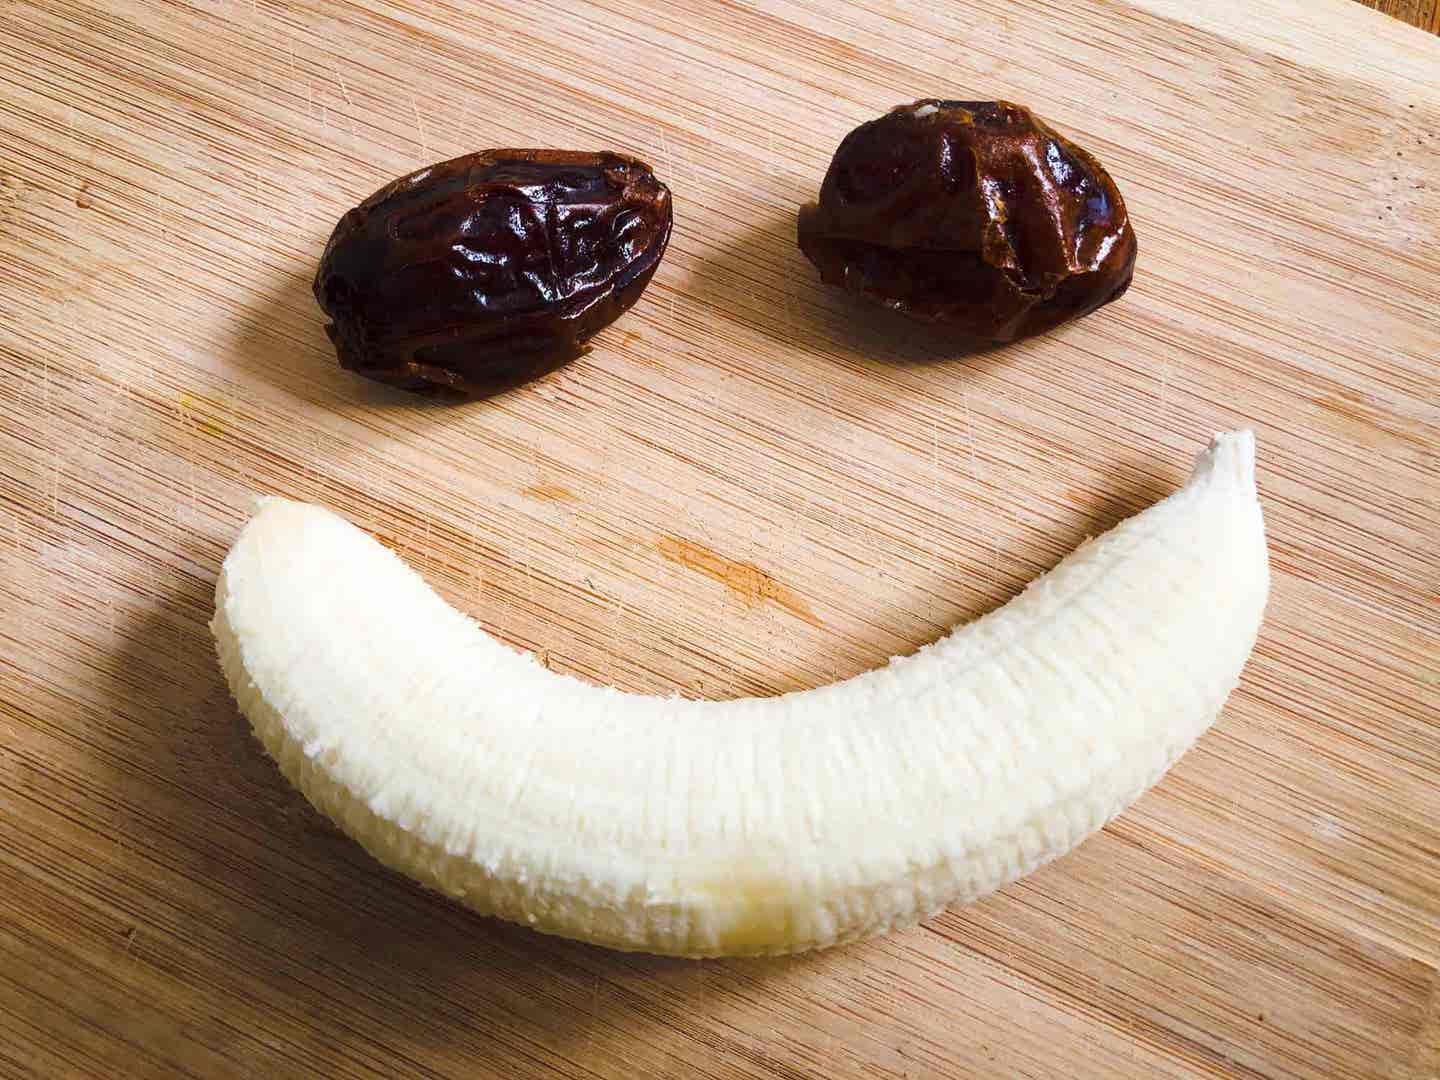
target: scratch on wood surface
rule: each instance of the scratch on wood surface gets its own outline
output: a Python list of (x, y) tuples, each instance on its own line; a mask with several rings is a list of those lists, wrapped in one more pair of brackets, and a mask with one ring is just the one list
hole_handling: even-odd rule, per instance
[(1168, 415), (1168, 388), (1171, 362), (1167, 356), (1160, 360), (1158, 379), (1159, 383), (1158, 390), (1158, 401), (1157, 414), (1162, 425)]
[(347, 117), (350, 129), (352, 148), (358, 144), (359, 139), (357, 123), (355, 117), (356, 111), (354, 103), (339, 67), (338, 62), (332, 56), (332, 65), (339, 86), (347, 106)]
[(619, 640), (620, 630), (625, 614), (625, 606), (622, 600), (618, 596), (610, 598), (612, 602), (608, 618), (607, 635), (609, 646), (605, 651), (604, 684), (614, 686), (615, 658), (619, 652)]
[(967, 392), (962, 398), (966, 445), (968, 460), (972, 477), (977, 483), (982, 482), (976, 451), (975, 427), (970, 404), (970, 396)]
[(677, 183), (674, 159), (663, 125), (656, 128), (659, 135), (660, 146), (665, 169), (665, 179), (672, 185)]
[(432, 514), (426, 513), (424, 519), (424, 535), (422, 543), (429, 563), (431, 576), (438, 576), (439, 571), (442, 564), (440, 555), (433, 542), (433, 525), (434, 519)]
[[(681, 504), (681, 508), (693, 534), (708, 538), (710, 534), (710, 527), (696, 511), (695, 506), (687, 501)], [(753, 539), (754, 531), (752, 522), (751, 534)]]
[(418, 103), (412, 91), (407, 89), (407, 93), (417, 127), (422, 156), (427, 164), (430, 159), (430, 153), (427, 133), (422, 115), (418, 107)]
[(938, 424), (932, 421), (931, 427), (932, 454), (931, 459), (931, 486), (932, 494), (938, 497), (940, 492), (939, 485), (940, 470), (939, 465), (939, 449)]
[[(976, 425), (971, 408), (969, 392), (963, 395), (963, 408), (966, 440), (970, 470), (973, 478), (978, 486), (985, 483), (980, 466), (976, 449)], [(992, 576), (998, 576), (999, 553), (995, 530), (989, 529), (983, 531), (990, 556), (990, 565)]]
[(452, 146), (457, 140), (462, 145), (468, 143), (475, 129), (473, 118), (473, 102), (467, 97), (461, 109), (458, 129), (458, 136), (452, 136)]
[(667, 559), (712, 578), (734, 593), (749, 607), (767, 601), (775, 603), (810, 625), (817, 627), (823, 625), (808, 604), (792, 590), (755, 565), (729, 559), (693, 541), (673, 536), (661, 536), (657, 541), (657, 549)]

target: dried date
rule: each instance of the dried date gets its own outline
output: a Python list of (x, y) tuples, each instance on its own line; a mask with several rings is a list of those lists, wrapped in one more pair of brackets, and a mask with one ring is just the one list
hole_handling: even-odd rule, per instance
[(1119, 298), (1131, 283), (1137, 242), (1118, 188), (1095, 158), (1048, 127), (1025, 108), (1009, 103), (926, 100), (902, 106), (851, 131), (836, 151), (816, 202), (802, 208), (798, 222), (798, 244), (826, 282), (921, 321), (939, 326), (967, 344), (1001, 343), (1040, 333)]
[(315, 298), (332, 321), (327, 329), (342, 366), (374, 380), (430, 395), (459, 398), (487, 395), (549, 371), (578, 356), (594, 333), (611, 323), (640, 297), (664, 254), (672, 224), (670, 193), (644, 162), (617, 153), (506, 149), (483, 151), (427, 167), (390, 183), (343, 216), (329, 240), (314, 281)]

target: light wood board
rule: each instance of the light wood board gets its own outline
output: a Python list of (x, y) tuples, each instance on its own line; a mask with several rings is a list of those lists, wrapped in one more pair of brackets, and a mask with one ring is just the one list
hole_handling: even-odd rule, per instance
[[(1277, 0), (933, 4), (775, 2), (200, 2), (87, 4), (0, 2), (0, 1072), (44, 1076), (314, 1076), (1433, 1077), (1440, 1073), (1440, 191), (1440, 41), (1345, 0), (1310, 2), (1302, 19)], [(1173, 489), (1211, 431), (1254, 426), (1275, 576), (1269, 616), (1242, 685), (1218, 724), (1155, 791), (1075, 854), (987, 900), (886, 940), (787, 961), (685, 963), (615, 955), (480, 919), (381, 870), (293, 795), (249, 736), (220, 682), (206, 627), (218, 565), (257, 491), (323, 501), (377, 534), (490, 631), (579, 677), (635, 690), (715, 697), (787, 691), (858, 673), (1004, 601), (1071, 547)], [(308, 284), (335, 218), (390, 177), (452, 154), (500, 144), (623, 149), (647, 158), (675, 190), (676, 228), (669, 254), (644, 299), (573, 366), (499, 399), (459, 408), (422, 405), (338, 371)], [(793, 243), (793, 221), (845, 131), (894, 104), (928, 95), (1025, 101), (1104, 161), (1125, 192), (1141, 243), (1135, 288), (1120, 302), (1047, 338), (957, 362), (924, 333), (898, 332), (821, 286)]]
[[(1440, 4), (1433, 0), (1358, 0), (1367, 6), (1379, 10), (1429, 32), (1440, 34)], [(1303, 9), (1297, 15), (1303, 18)]]

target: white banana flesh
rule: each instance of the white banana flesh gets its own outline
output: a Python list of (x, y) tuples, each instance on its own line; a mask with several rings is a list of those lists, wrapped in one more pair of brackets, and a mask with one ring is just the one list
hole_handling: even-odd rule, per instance
[(213, 630), (230, 687), (262, 743), (308, 799), (381, 861), (478, 910), (549, 932), (617, 948), (686, 956), (779, 954), (836, 944), (884, 932), (986, 894), (1070, 850), (1145, 791), (1214, 722), (1255, 643), (1268, 591), (1267, 555), (1249, 431), (1216, 436), (1185, 488), (1080, 548), (1007, 605), (911, 655), (845, 682), (773, 698), (713, 702), (630, 695), (556, 674), (486, 634), (376, 540), (319, 506), (266, 499), (234, 544), (217, 584)]

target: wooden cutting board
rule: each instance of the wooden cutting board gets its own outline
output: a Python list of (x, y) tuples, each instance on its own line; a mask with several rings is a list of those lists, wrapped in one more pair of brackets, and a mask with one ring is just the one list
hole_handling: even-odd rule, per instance
[[(353, 1076), (1436, 1077), (1440, 1065), (1440, 41), (1341, 0), (1310, 3), (1300, 20), (1279, 0), (936, 4), (619, 0), (487, 4), (278, 0), (95, 4), (9, 0), (0, 7), (0, 1073), (27, 1075)], [(256, 491), (325, 502), (379, 535), (489, 631), (578, 677), (634, 690), (708, 697), (781, 693), (858, 673), (1004, 601), (1078, 542), (1172, 490), (1212, 430), (1255, 428), (1275, 578), (1267, 623), (1242, 685), (1217, 725), (1158, 788), (1075, 854), (989, 899), (884, 940), (791, 960), (689, 963), (612, 954), (478, 918), (380, 869), (291, 792), (249, 736), (219, 679), (206, 626), (217, 568)], [(641, 302), (570, 368), (485, 404), (436, 408), (338, 371), (308, 284), (334, 219), (390, 177), (459, 152), (502, 144), (626, 149), (651, 161), (676, 195), (670, 254)], [(930, 95), (1024, 101), (1103, 159), (1127, 196), (1142, 249), (1134, 287), (1122, 301), (1045, 339), (958, 361), (923, 333), (898, 333), (821, 285), (793, 243), (793, 222), (845, 131), (894, 104)]]

